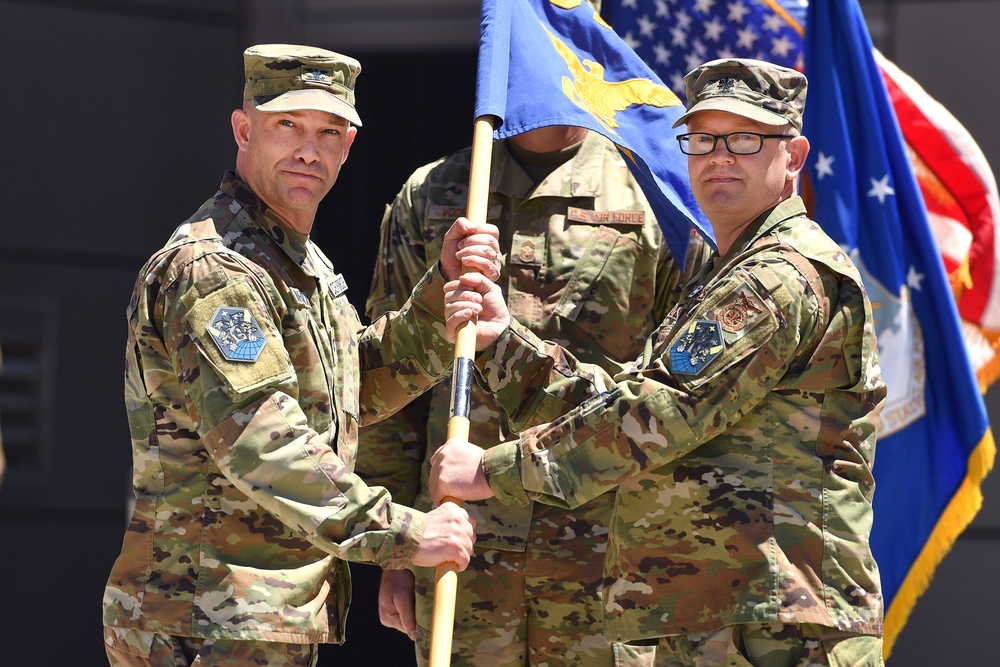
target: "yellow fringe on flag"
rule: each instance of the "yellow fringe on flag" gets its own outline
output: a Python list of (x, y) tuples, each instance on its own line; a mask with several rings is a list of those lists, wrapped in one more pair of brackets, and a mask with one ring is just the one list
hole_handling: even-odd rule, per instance
[(967, 475), (940, 518), (935, 528), (886, 612), (884, 633), (883, 656), (887, 659), (918, 598), (925, 592), (937, 567), (953, 545), (958, 536), (969, 524), (982, 506), (981, 484), (988, 472), (992, 469), (996, 454), (996, 447), (991, 430), (987, 429), (983, 438), (969, 458)]

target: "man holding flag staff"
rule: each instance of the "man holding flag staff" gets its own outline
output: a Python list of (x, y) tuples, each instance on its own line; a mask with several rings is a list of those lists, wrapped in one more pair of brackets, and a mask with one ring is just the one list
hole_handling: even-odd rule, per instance
[[(615, 145), (597, 133), (579, 127), (547, 126), (492, 143), (488, 221), (498, 226), (507, 266), (497, 283), (506, 294), (512, 316), (542, 338), (559, 341), (578, 358), (616, 373), (641, 353), (645, 339), (676, 303), (680, 285), (706, 261), (709, 248), (698, 236), (692, 236), (683, 274), (667, 247), (650, 206)], [(565, 663), (591, 667), (613, 665), (638, 651), (624, 646), (612, 647), (600, 634), (599, 586), (613, 498), (604, 495), (570, 511), (540, 503), (513, 508), (494, 499), (464, 503), (477, 525), (476, 547), (470, 566), (459, 575), (451, 665), (507, 666)], [(367, 303), (371, 319), (398, 308), (436, 258), (441, 238), (467, 204), (471, 149), (465, 149), (419, 168), (404, 185), (383, 219), (381, 249)], [(386, 487), (397, 501), (423, 510), (432, 507), (427, 482), (430, 455), (445, 439), (450, 387), (442, 383), (388, 419), (361, 430), (357, 471), (370, 485)], [(427, 662), (433, 603), (433, 569), (383, 570), (379, 592), (381, 621), (415, 639), (419, 665)], [(501, 409), (487, 392), (473, 386), (470, 441), (485, 449), (511, 438)]]
[(801, 131), (807, 82), (801, 73), (761, 61), (727, 59), (708, 62), (686, 75), (688, 132), (677, 137), (688, 159), (692, 190), (715, 231), (719, 254), (686, 288), (679, 304), (651, 337), (633, 367), (613, 379), (600, 369), (580, 363), (557, 345), (544, 343), (504, 315), (498, 291), (486, 278), (469, 275), (446, 287), (450, 329), (470, 314), (480, 314), (480, 334), (491, 328), (499, 339), (476, 363), (478, 380), (498, 398), (521, 438), (485, 451), (455, 438), (432, 457), (431, 486), (433, 499), (493, 497), (518, 505), (533, 500), (571, 508), (610, 490), (616, 493), (602, 592), (605, 636), (611, 641), (657, 645), (656, 663), (663, 665), (882, 665), (882, 601), (878, 570), (870, 550), (875, 438), (885, 391), (879, 368), (872, 311), (858, 271), (842, 250), (809, 218), (793, 188), (810, 148)]
[(472, 269), (497, 278), (500, 264), (495, 227), (457, 224), (444, 235), (439, 263), (426, 273), (402, 308), (364, 328), (346, 296), (347, 283), (310, 237), (319, 204), (334, 185), (361, 124), (353, 94), (361, 63), (343, 54), (303, 45), (261, 44), (244, 51), (245, 85), (242, 105), (231, 114), (237, 169), (226, 173), (218, 191), (190, 217), (140, 271), (128, 309), (125, 396), (132, 442), (134, 509), (104, 594), (104, 636), (109, 663), (115, 667), (199, 665), (316, 665), (319, 643), (342, 643), (351, 595), (348, 561), (377, 563), (388, 568), (451, 563), (464, 569), (472, 552), (474, 525), (464, 510), (453, 505), (423, 513), (395, 502), (384, 488), (368, 487), (353, 471), (359, 426), (386, 417), (449, 374), (452, 349), (443, 336), (443, 281)]

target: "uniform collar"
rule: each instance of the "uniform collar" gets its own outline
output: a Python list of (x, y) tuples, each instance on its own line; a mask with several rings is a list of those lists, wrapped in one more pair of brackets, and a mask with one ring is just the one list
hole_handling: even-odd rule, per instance
[(492, 157), (490, 190), (518, 199), (541, 196), (570, 197), (600, 197), (602, 186), (603, 163), (606, 154), (603, 137), (595, 132), (588, 132), (576, 154), (565, 163), (557, 167), (536, 187), (533, 181), (510, 154), (505, 141), (495, 141)]
[(730, 249), (727, 256), (731, 257), (740, 254), (759, 239), (765, 236), (782, 223), (789, 219), (806, 215), (806, 208), (800, 196), (793, 196), (781, 202), (776, 206), (761, 213), (744, 231)]
[(246, 220), (245, 225), (260, 228), (290, 258), (292, 262), (303, 269), (307, 274), (315, 276), (317, 272), (312, 269), (309, 250), (309, 235), (299, 233), (283, 225), (278, 218), (245, 182), (234, 171), (227, 171), (223, 179), (220, 189), (240, 204), (247, 216), (237, 216), (234, 222), (238, 224), (241, 219)]

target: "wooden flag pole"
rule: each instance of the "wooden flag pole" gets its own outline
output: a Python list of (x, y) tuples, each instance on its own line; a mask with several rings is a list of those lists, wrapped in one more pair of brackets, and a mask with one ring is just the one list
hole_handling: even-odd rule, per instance
[[(460, 439), (468, 442), (470, 431), (469, 406), (472, 378), (472, 365), (476, 352), (476, 317), (459, 327), (455, 346), (450, 415), (447, 432), (448, 439)], [(429, 667), (447, 667), (450, 663), (457, 589), (457, 567), (453, 562), (437, 565), (429, 662)], [(483, 224), (486, 220), (495, 115), (485, 115), (476, 119), (474, 127), (466, 217), (474, 224)], [(444, 502), (461, 503), (461, 499), (445, 498)]]

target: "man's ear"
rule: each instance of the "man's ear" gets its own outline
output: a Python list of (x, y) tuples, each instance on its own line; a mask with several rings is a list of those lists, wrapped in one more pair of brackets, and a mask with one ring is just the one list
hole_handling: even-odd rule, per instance
[(341, 166), (345, 163), (348, 157), (352, 145), (357, 135), (357, 127), (351, 124), (346, 131), (343, 154), (341, 160)]
[(808, 139), (804, 136), (798, 136), (788, 140), (787, 149), (790, 155), (790, 159), (786, 169), (790, 180), (794, 180), (800, 173), (804, 169), (810, 146)]
[(233, 110), (231, 117), (231, 122), (233, 130), (234, 138), (240, 150), (245, 151), (249, 143), (250, 137), (250, 118), (246, 111), (241, 108)]

